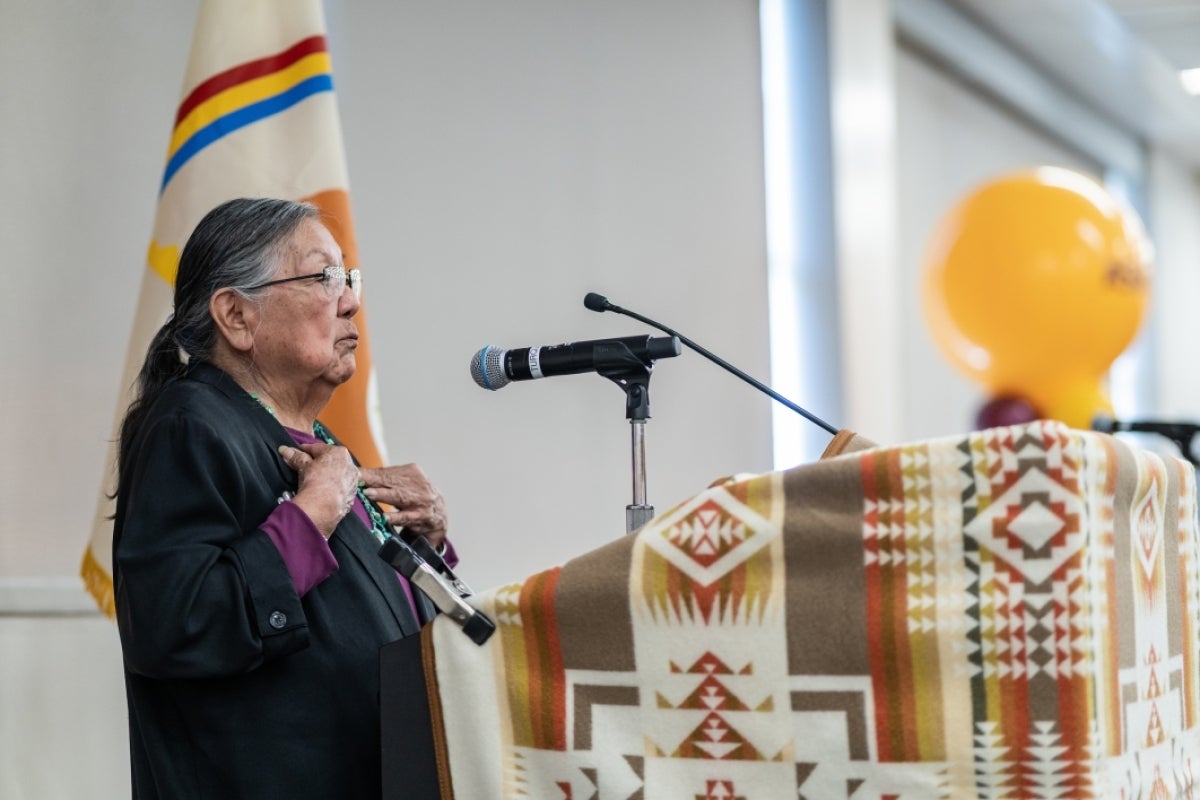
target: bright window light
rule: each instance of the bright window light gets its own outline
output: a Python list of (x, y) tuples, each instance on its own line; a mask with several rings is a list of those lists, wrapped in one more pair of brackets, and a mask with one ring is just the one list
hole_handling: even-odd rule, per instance
[(1190, 94), (1195, 95), (1200, 95), (1200, 68), (1185, 69), (1179, 73), (1181, 83), (1186, 91)]
[[(788, 97), (790, 91), (787, 54), (787, 33), (785, 0), (765, 0), (760, 6), (764, 124), (770, 345), (771, 355), (771, 381), (774, 388), (786, 397), (803, 397), (801, 360), (803, 352), (797, 333), (796, 305), (797, 289), (793, 272), (797, 248), (795, 236), (796, 200), (792, 178), (794, 167), (792, 162), (794, 133), (792, 129)], [(806, 460), (804, 421), (779, 404), (772, 404), (773, 460), (775, 470), (788, 468)]]

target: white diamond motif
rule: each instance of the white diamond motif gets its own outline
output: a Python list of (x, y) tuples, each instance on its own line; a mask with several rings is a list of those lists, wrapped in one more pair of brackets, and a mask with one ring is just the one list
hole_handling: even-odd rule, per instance
[[(1082, 501), (1076, 496), (1071, 494), (1040, 470), (1030, 469), (974, 519), (964, 526), (964, 531), (976, 539), (980, 546), (1013, 565), (1035, 584), (1043, 584), (1056, 569), (1080, 550), (1085, 544), (1084, 534), (1079, 530), (1069, 534), (1061, 545), (1051, 545), (1048, 553), (1035, 555), (1023, 552), (1023, 548), (1007, 537), (993, 535), (993, 524), (1003, 519), (1009, 507), (1029, 503), (1029, 509), (1042, 505), (1040, 500), (1029, 502), (1030, 495), (1048, 495), (1050, 503), (1063, 503), (1066, 515), (1083, 514)], [(1043, 523), (1042, 544), (1059, 529)], [(1036, 515), (1025, 522), (1026, 533), (1030, 535), (1038, 519)], [(1049, 509), (1042, 507), (1040, 514), (1050, 514)], [(1008, 525), (1015, 525), (1019, 517)]]
[(1039, 550), (1064, 527), (1063, 521), (1039, 501), (1035, 501), (1024, 509), (1020, 514), (1009, 523), (1008, 527), (1015, 535), (1035, 549)]

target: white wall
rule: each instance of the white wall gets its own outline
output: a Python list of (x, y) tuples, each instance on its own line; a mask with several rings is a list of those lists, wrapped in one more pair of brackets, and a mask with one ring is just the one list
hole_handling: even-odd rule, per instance
[(105, 800), (130, 796), (126, 713), (119, 647), (114, 624), (94, 613), (89, 616), (0, 616), (0, 796), (8, 800)]
[[(391, 456), (421, 463), (447, 496), (454, 535), (464, 547), (463, 575), (480, 587), (514, 579), (621, 536), (631, 495), (629, 428), (623, 392), (603, 378), (587, 375), (514, 385), (489, 395), (468, 378), (469, 357), (485, 344), (513, 347), (652, 332), (633, 320), (586, 311), (581, 300), (589, 290), (665, 323), (765, 379), (768, 361), (760, 87), (756, 4), (723, 0), (596, 3), (513, 2), (498, 4), (482, 0), (470, 4), (404, 3), (369, 25), (345, 12), (333, 22), (345, 34), (334, 46), (362, 260), (372, 268), (369, 307)], [(659, 364), (651, 384), (651, 421), (647, 424), (649, 500), (663, 510), (725, 473), (770, 470), (769, 401), (692, 352)]]
[[(629, 431), (621, 390), (598, 376), (571, 376), (484, 393), (469, 379), (468, 360), (485, 343), (514, 347), (654, 332), (631, 320), (587, 312), (581, 298), (591, 289), (676, 328), (765, 380), (768, 356), (757, 4), (724, 0), (670, 0), (564, 4), (545, 0), (460, 0), (454, 3), (329, 3), (328, 16), (361, 257), (369, 270), (368, 307), (388, 446), (395, 461), (418, 461), (445, 492), (464, 577), (479, 589), (517, 579), (622, 536), (631, 492)], [(179, 95), (197, 2), (0, 0), (0, 186), (0, 239), (13, 281), (0, 322), (0, 389), (9, 450), (0, 467), (0, 600), (0, 687), (0, 796), (7, 798), (102, 798), (128, 796), (122, 686), (114, 629), (103, 619), (26, 617), (27, 585), (47, 584), (54, 608), (88, 608), (73, 580), (87, 539), (170, 128)], [(648, 432), (649, 500), (662, 511), (724, 473), (770, 469), (769, 401), (693, 353), (660, 364), (652, 381)]]
[(1157, 411), (1159, 418), (1200, 422), (1200, 373), (1195, 356), (1200, 338), (1200, 314), (1195, 313), (1200, 297), (1200, 177), (1192, 170), (1184, 169), (1163, 154), (1155, 154), (1150, 161), (1149, 223), (1152, 227), (1157, 254), (1150, 319), (1155, 334), (1156, 354), (1155, 364)]
[[(74, 578), (89, 532), (150, 225), (196, 5), (114, 0), (105, 4), (0, 0), (0, 244), (7, 274), (16, 279), (0, 319), (0, 402), (8, 453), (0, 462), (0, 792), (8, 800), (128, 798), (128, 753), (119, 648), (113, 623), (96, 615)], [(90, 617), (53, 617), (23, 612), (65, 607), (89, 611)]]
[(74, 574), (91, 524), (139, 282), (142, 275), (157, 190), (180, 86), (195, 5), (118, 1), (102, 4), (0, 0), (0, 187), (0, 236), (7, 274), (22, 281), (12, 289), (0, 323), (0, 405), (5, 418), (11, 457), (0, 459), (0, 577)]

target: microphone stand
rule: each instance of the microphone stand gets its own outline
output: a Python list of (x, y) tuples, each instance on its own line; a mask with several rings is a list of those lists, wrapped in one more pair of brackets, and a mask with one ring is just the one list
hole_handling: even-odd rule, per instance
[(1154, 421), (1121, 421), (1103, 415), (1093, 418), (1091, 428), (1096, 431), (1109, 434), (1120, 432), (1143, 433), (1153, 433), (1172, 441), (1180, 452), (1181, 456), (1195, 467), (1200, 467), (1200, 461), (1197, 457), (1194, 447), (1196, 439), (1200, 436), (1200, 425), (1194, 423)]
[[(595, 358), (595, 371), (617, 384), (626, 393), (626, 417), (631, 423), (631, 451), (633, 502), (626, 507), (627, 533), (632, 533), (640, 528), (654, 516), (654, 507), (647, 502), (645, 453), (645, 424), (649, 416), (649, 382), (654, 365), (640, 360), (626, 347), (622, 345), (597, 351)], [(677, 341), (674, 348), (678, 352), (679, 346)]]
[[(624, 362), (629, 371), (621, 379), (607, 374), (627, 391), (627, 416), (633, 425), (633, 442), (634, 503), (627, 507), (627, 533), (632, 533), (653, 517), (653, 507), (645, 503), (644, 422), (648, 416), (648, 386), (650, 365), (641, 363), (630, 353), (629, 360), (635, 363)], [(615, 305), (605, 297), (590, 291), (584, 298), (584, 307), (597, 312), (610, 311), (630, 317), (666, 333), (708, 359), (835, 436), (839, 433), (836, 428), (669, 327), (636, 313)], [(637, 365), (645, 371), (644, 379), (633, 378), (638, 374)], [(639, 385), (641, 395), (635, 399), (633, 385)]]

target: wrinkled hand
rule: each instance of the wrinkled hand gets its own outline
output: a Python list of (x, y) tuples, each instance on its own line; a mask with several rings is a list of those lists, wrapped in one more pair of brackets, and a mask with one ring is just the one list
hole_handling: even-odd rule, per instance
[(447, 519), (442, 495), (429, 481), (419, 466), (414, 464), (377, 468), (364, 468), (360, 471), (367, 498), (393, 506), (395, 510), (386, 512), (387, 519), (393, 525), (423, 536), (436, 548), (441, 546), (446, 537)]
[(279, 451), (286, 464), (298, 472), (298, 488), (293, 500), (307, 514), (327, 540), (340, 521), (350, 510), (354, 501), (359, 478), (359, 471), (346, 448), (340, 446), (317, 443), (294, 447), (280, 446)]

